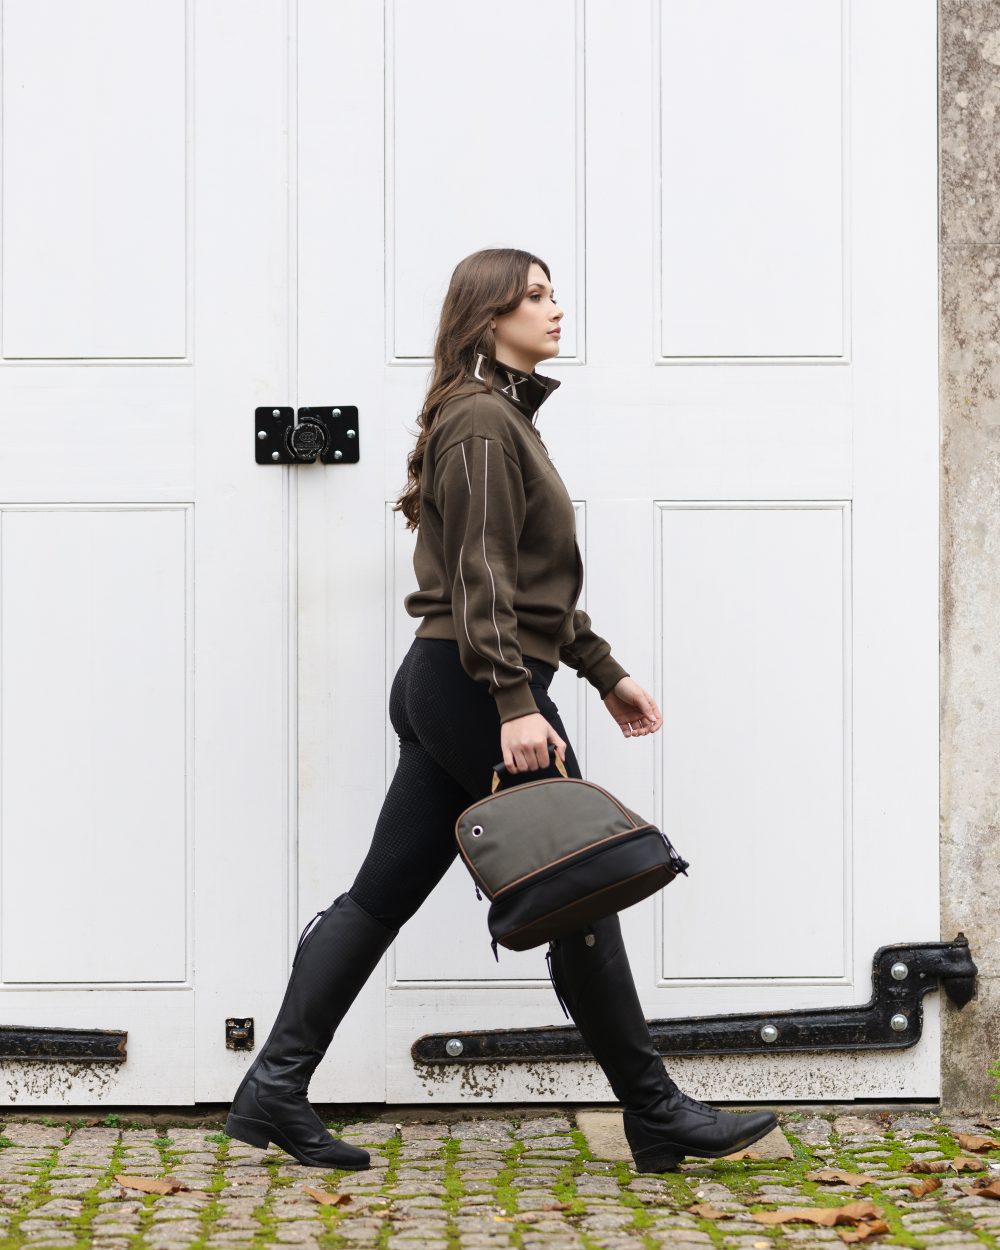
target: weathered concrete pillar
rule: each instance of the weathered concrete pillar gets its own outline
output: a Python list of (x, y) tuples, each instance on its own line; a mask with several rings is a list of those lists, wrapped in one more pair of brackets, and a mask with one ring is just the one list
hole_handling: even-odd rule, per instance
[(959, 929), (967, 934), (979, 971), (979, 997), (959, 1013), (943, 999), (942, 1103), (947, 1109), (996, 1110), (997, 1085), (986, 1069), (1000, 1057), (1000, 10), (992, 0), (939, 0), (941, 319), (940, 333), (942, 449), (941, 500), (941, 860), (942, 938), (951, 940)]

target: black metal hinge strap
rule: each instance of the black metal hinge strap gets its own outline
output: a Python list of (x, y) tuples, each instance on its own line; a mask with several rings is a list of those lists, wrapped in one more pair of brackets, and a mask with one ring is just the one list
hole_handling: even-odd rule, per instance
[[(649, 1029), (658, 1053), (665, 1055), (709, 1055), (907, 1048), (916, 1044), (922, 1033), (922, 996), (941, 985), (955, 1006), (962, 1007), (973, 997), (977, 970), (963, 933), (950, 943), (930, 942), (879, 947), (873, 961), (871, 1001), (862, 1005), (763, 1013), (755, 1012), (649, 1021)], [(411, 1049), (413, 1059), (423, 1064), (579, 1061), (593, 1058), (577, 1029), (566, 1026), (427, 1034), (417, 1039)]]

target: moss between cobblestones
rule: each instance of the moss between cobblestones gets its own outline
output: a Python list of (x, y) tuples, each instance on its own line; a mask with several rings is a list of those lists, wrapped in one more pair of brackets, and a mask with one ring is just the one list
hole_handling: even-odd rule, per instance
[[(388, 1201), (393, 1196), (387, 1192), (387, 1187), (395, 1184), (398, 1176), (402, 1146), (402, 1140), (401, 1135), (397, 1132), (386, 1140), (383, 1148), (388, 1160), (388, 1164), (384, 1181), (378, 1192)], [(384, 1218), (377, 1234), (375, 1245), (380, 1250), (387, 1250), (388, 1242), (393, 1230), (393, 1226), (390, 1218)]]
[[(95, 1184), (84, 1193), (82, 1210), (79, 1215), (71, 1218), (68, 1223), (78, 1238), (87, 1243), (94, 1218), (106, 1204), (102, 1203), (100, 1196), (114, 1181), (114, 1176), (122, 1171), (124, 1164), (124, 1146), (120, 1135), (115, 1141), (107, 1168)], [(129, 1244), (138, 1244), (138, 1237), (132, 1237)], [(68, 1132), (63, 1144), (68, 1143), (72, 1132)]]
[[(187, 1250), (202, 1250), (215, 1224), (225, 1214), (225, 1208), (219, 1200), (213, 1200), (205, 1205), (197, 1214), (199, 1225), (198, 1237), (188, 1245)], [(223, 1134), (225, 1140), (219, 1143), (215, 1153), (216, 1165), (207, 1184), (203, 1188), (205, 1193), (220, 1193), (226, 1185), (224, 1169), (229, 1150), (230, 1138)]]
[(577, 1177), (585, 1172), (584, 1164), (593, 1160), (584, 1135), (580, 1130), (574, 1130), (566, 1135), (576, 1150), (576, 1158), (562, 1167), (551, 1188), (558, 1201), (570, 1204), (570, 1209), (566, 1214), (571, 1223), (572, 1217), (582, 1215), (586, 1209), (585, 1201), (577, 1192)]
[(441, 1154), (444, 1164), (443, 1186), (445, 1191), (444, 1208), (448, 1216), (448, 1222), (446, 1229), (449, 1250), (460, 1250), (460, 1236), (458, 1227), (454, 1222), (456, 1216), (461, 1209), (462, 1199), (466, 1194), (465, 1186), (456, 1165), (460, 1157), (461, 1141), (455, 1138), (446, 1138), (443, 1144)]
[(48, 1186), (50, 1175), (56, 1164), (60, 1147), (53, 1147), (46, 1157), (40, 1159), (36, 1179), (12, 1216), (11, 1222), (0, 1241), (0, 1250), (6, 1250), (24, 1244), (19, 1232), (21, 1224), (30, 1217), (33, 1211), (45, 1201), (48, 1196)]

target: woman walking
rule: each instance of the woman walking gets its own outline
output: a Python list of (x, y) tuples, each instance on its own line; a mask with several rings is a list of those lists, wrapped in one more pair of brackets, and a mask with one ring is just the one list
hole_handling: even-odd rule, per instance
[[(408, 465), (408, 484), (395, 506), (417, 532), (414, 563), (419, 589), (406, 597), (406, 610), (421, 623), (392, 683), (388, 712), (400, 746), (399, 762), (379, 816), (370, 848), (351, 887), (313, 921), (301, 937), (276, 1023), (235, 1094), (225, 1131), (258, 1147), (273, 1141), (305, 1165), (359, 1170), (369, 1165), (369, 1153), (332, 1137), (307, 1102), (308, 1083), (341, 1020), (394, 938), (442, 878), (456, 855), (454, 824), (461, 810), (489, 793), (493, 767), (501, 758), (510, 774), (530, 774), (549, 767), (550, 742), (573, 778), (582, 774), (548, 687), (561, 662), (593, 684), (626, 739), (655, 733), (663, 723), (654, 699), (622, 668), (577, 603), (584, 578), (572, 503), (535, 427), (540, 406), (561, 383), (534, 371), (540, 361), (558, 355), (561, 312), (544, 261), (517, 249), (486, 249), (466, 257), (455, 269), (444, 301), (434, 351), (434, 369)], [(732, 1115), (690, 1098), (673, 1083), (653, 1045), (635, 988), (617, 914), (550, 944), (548, 956), (554, 987), (623, 1106), (625, 1132), (639, 1170), (674, 1169), (683, 1156), (719, 1157), (757, 1141), (777, 1124), (769, 1111)]]

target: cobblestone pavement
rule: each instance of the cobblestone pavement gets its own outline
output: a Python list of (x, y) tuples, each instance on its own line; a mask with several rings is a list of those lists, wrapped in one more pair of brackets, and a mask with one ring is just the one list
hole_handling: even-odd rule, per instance
[[(638, 1175), (626, 1164), (592, 1160), (571, 1113), (544, 1109), (526, 1119), (482, 1108), (481, 1117), (394, 1125), (390, 1112), (381, 1120), (345, 1124), (341, 1136), (372, 1151), (372, 1167), (365, 1172), (326, 1172), (299, 1166), (280, 1150), (250, 1148), (206, 1127), (135, 1128), (117, 1117), (52, 1124), (7, 1120), (0, 1138), (0, 1250), (15, 1246), (171, 1250), (273, 1246), (397, 1250), (475, 1250), (513, 1246), (525, 1250), (577, 1250), (668, 1247), (684, 1250), (804, 1250), (839, 1247), (844, 1229), (793, 1222), (769, 1227), (753, 1219), (753, 1213), (785, 1207), (832, 1207), (868, 1198), (880, 1208), (888, 1231), (870, 1236), (868, 1244), (943, 1247), (993, 1245), (1000, 1226), (1000, 1201), (964, 1192), (979, 1177), (1000, 1179), (1000, 1148), (976, 1157), (977, 1170), (940, 1173), (941, 1187), (919, 1198), (909, 1188), (925, 1178), (906, 1170), (907, 1163), (971, 1157), (955, 1134), (989, 1136), (1000, 1123), (935, 1117), (928, 1114), (819, 1115), (813, 1112), (779, 1114), (795, 1157), (788, 1160), (686, 1161), (678, 1173)], [(122, 1185), (115, 1177), (165, 1178), (186, 1187), (159, 1195)], [(846, 1187), (806, 1177), (824, 1167), (862, 1174)], [(338, 1204), (323, 1204), (305, 1190), (344, 1197)], [(708, 1206), (712, 1215), (687, 1210), (696, 1203)]]

